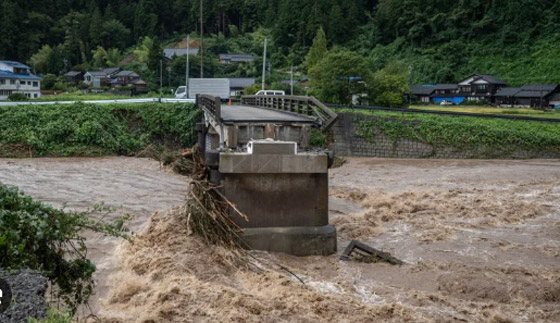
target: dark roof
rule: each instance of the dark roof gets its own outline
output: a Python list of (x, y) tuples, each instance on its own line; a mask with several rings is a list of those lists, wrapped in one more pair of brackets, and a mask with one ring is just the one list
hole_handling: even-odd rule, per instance
[(468, 78), (473, 78), (473, 82), (474, 81), (481, 79), (482, 79), (486, 81), (491, 84), (506, 85), (507, 85), (505, 82), (496, 77), (492, 75), (486, 74), (474, 74), (460, 81), (459, 83), (461, 83), (464, 81), (470, 79)]
[(114, 75), (115, 76), (127, 76), (133, 74), (137, 74), (134, 71), (126, 70), (122, 71), (120, 71), (120, 72)]
[(457, 84), (436, 84), (434, 87), (435, 90), (451, 90), (459, 88)]
[(251, 54), (219, 54), (219, 59), (222, 60), (230, 60), (233, 62), (248, 62), (253, 61), (253, 55)]
[(92, 76), (98, 76), (107, 77), (107, 74), (105, 72), (101, 71), (88, 71), (87, 73), (86, 71), (86, 75), (88, 73)]
[(530, 97), (537, 98), (546, 97), (552, 94), (559, 86), (555, 84), (531, 84), (522, 86), (519, 92), (514, 95), (515, 97), (528, 98), (532, 98)]
[(132, 83), (135, 85), (146, 85), (147, 83), (141, 79), (137, 80), (134, 82)]
[(30, 67), (19, 62), (15, 61), (4, 60), (0, 60), (0, 63), (3, 63), (10, 66), (14, 68), (24, 68), (29, 69)]
[(429, 85), (431, 86), (421, 85), (413, 85), (410, 87), (412, 94), (417, 95), (424, 95), (428, 96), (432, 94), (434, 92), (435, 88), (435, 86)]
[(556, 84), (529, 84), (521, 87), (522, 90), (537, 91), (553, 91), (559, 86)]
[(497, 97), (511, 97), (518, 93), (521, 89), (519, 88), (509, 87), (506, 87), (498, 89), (495, 95)]
[(107, 68), (103, 70), (104, 73), (108, 75), (109, 75), (119, 72), (121, 69), (117, 67), (112, 67), (114, 68)]
[(17, 79), (23, 79), (40, 80), (41, 78), (37, 76), (30, 74), (18, 74), (7, 71), (4, 71), (0, 70), (0, 78)]
[(253, 78), (229, 78), (230, 84), (230, 88), (240, 88), (244, 87), (251, 86), (255, 83), (255, 79)]
[(81, 75), (79, 74), (83, 74), (83, 72), (79, 71), (70, 71), (65, 74), (63, 75), (68, 76), (72, 76), (70, 77)]
[(479, 74), (476, 76), (478, 76), (483, 79), (490, 83), (495, 84), (499, 84), (506, 85), (506, 83), (500, 79), (492, 75), (486, 74)]

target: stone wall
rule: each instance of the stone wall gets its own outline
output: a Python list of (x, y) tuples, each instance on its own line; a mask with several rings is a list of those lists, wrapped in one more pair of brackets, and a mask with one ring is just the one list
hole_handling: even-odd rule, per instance
[(330, 147), (336, 155), (343, 156), (370, 157), (399, 158), (442, 158), (457, 159), (480, 158), (522, 159), (537, 158), (560, 158), (560, 151), (531, 151), (509, 147), (503, 147), (503, 150), (497, 151), (489, 149), (482, 144), (478, 147), (474, 148), (461, 148), (446, 146), (441, 146), (435, 147), (430, 144), (416, 140), (404, 139), (400, 139), (394, 140), (381, 132), (377, 129), (373, 129), (373, 139), (361, 137), (356, 135), (356, 129), (360, 120), (377, 118), (373, 116), (349, 113), (341, 113), (338, 120), (331, 129), (331, 137), (332, 141)]

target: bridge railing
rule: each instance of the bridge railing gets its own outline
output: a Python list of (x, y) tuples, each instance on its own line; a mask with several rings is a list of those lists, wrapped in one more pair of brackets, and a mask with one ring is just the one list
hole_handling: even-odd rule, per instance
[(196, 101), (197, 107), (212, 115), (214, 119), (220, 121), (221, 119), (221, 101), (219, 97), (203, 94), (196, 94)]
[(246, 105), (277, 110), (303, 115), (311, 116), (317, 118), (323, 129), (328, 129), (336, 120), (337, 114), (314, 97), (310, 96), (270, 96), (257, 95), (253, 96), (241, 96), (241, 104)]

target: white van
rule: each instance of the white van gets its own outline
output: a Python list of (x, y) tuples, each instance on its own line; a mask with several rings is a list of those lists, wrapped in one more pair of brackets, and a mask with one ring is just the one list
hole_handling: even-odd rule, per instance
[(285, 95), (285, 91), (279, 90), (259, 90), (255, 95), (259, 95), (276, 96), (281, 96)]

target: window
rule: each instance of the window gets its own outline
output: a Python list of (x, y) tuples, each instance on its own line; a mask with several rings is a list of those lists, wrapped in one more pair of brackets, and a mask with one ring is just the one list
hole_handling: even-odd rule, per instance
[(4, 85), (5, 83), (5, 79), (0, 79), (0, 85)]
[(37, 98), (38, 96), (38, 94), (36, 92), (34, 95), (34, 98)]
[(38, 82), (36, 81), (33, 82), (33, 87), (38, 87)]
[(10, 80), (10, 84), (13, 85), (15, 85), (16, 81), (15, 83), (15, 80), (11, 79), (13, 80)]

